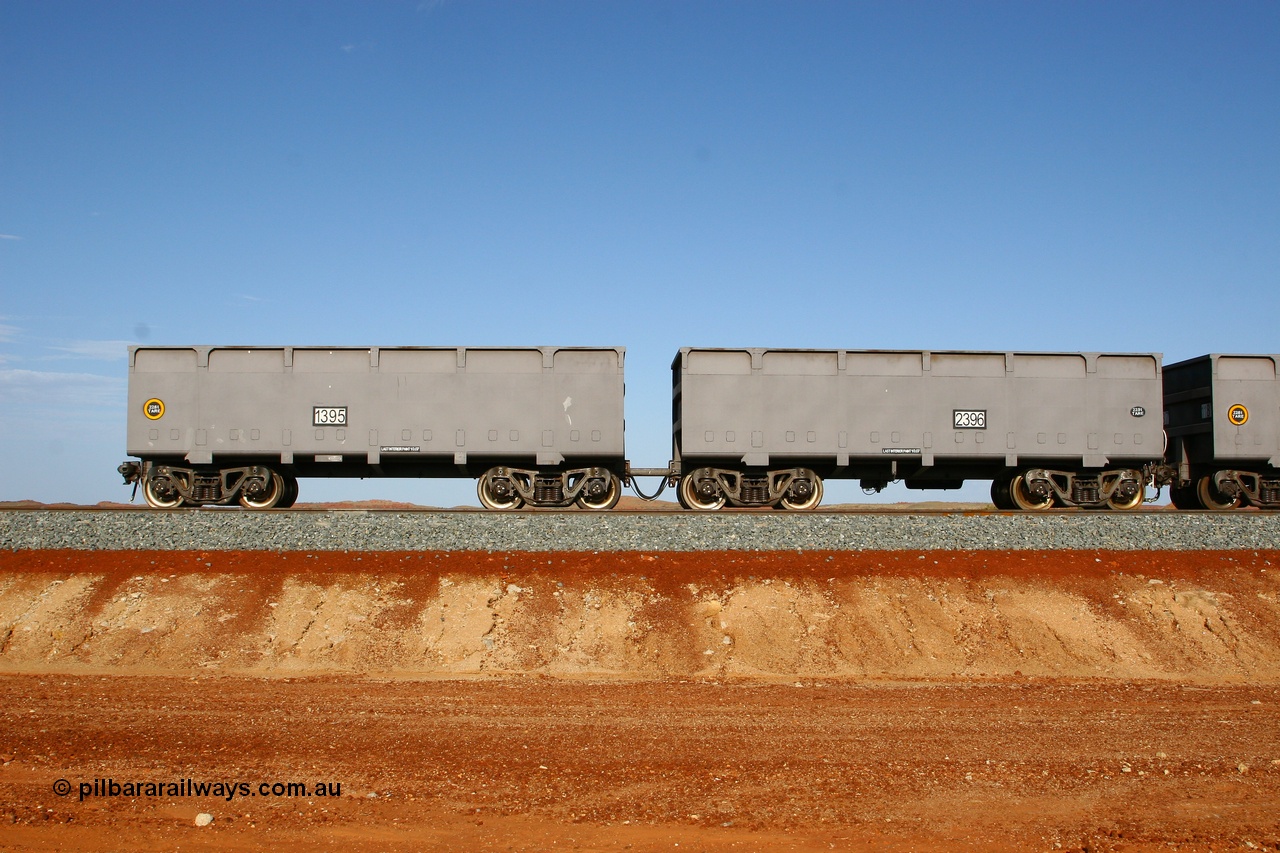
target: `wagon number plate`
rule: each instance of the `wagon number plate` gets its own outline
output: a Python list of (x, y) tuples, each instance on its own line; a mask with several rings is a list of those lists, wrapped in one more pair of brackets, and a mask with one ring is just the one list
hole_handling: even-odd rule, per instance
[(313, 406), (313, 426), (345, 426), (347, 422), (347, 407), (319, 406)]
[(987, 414), (986, 410), (953, 410), (953, 428), (958, 429), (987, 429)]

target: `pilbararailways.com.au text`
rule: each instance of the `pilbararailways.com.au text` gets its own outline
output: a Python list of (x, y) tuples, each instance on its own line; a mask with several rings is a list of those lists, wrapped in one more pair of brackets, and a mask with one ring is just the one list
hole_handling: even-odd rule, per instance
[(223, 799), (229, 802), (237, 798), (264, 797), (297, 798), (302, 797), (341, 797), (343, 783), (323, 781), (309, 784), (304, 782), (268, 782), (254, 783), (232, 780), (210, 782), (184, 779), (170, 781), (132, 780), (120, 782), (111, 778), (96, 778), (90, 781), (80, 781), (75, 788), (67, 779), (58, 779), (52, 787), (57, 796), (67, 796), (76, 790), (80, 801), (92, 798), (210, 797)]

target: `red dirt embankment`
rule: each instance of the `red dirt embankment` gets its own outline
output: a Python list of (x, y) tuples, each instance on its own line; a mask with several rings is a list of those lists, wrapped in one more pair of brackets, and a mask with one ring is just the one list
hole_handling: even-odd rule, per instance
[(141, 674), (221, 673), (255, 675), (370, 673), (412, 677), (504, 673), (643, 679), (685, 677), (938, 679), (1019, 676), (1150, 678), (1213, 683), (1280, 681), (1280, 552), (970, 552), (444, 553), (19, 551), (0, 554), (0, 671)]
[[(1280, 552), (1061, 552), (357, 553), (8, 551), (0, 557), (0, 850), (341, 850), (355, 851), (662, 850), (1053, 851), (1280, 850)], [(341, 796), (258, 795), (281, 782), (342, 783)], [(235, 796), (188, 794), (187, 783), (236, 784)], [(110, 782), (135, 784), (128, 795), (111, 796)]]

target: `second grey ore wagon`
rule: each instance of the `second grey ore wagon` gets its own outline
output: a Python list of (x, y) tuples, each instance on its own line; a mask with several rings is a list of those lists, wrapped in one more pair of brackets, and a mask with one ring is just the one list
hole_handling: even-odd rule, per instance
[(127, 452), (141, 460), (120, 466), (127, 481), (140, 482), (147, 503), (156, 508), (237, 502), (248, 508), (288, 507), (298, 497), (297, 477), (477, 477), (479, 500), (488, 508), (515, 508), (525, 504), (606, 509), (618, 503), (625, 469), (623, 425), (624, 348), (234, 347), (130, 347)]
[(807, 509), (821, 502), (824, 478), (859, 479), (863, 488), (878, 491), (897, 479), (914, 489), (954, 489), (968, 479), (992, 480), (992, 502), (1005, 509), (1041, 509), (1055, 505), (1127, 509), (1139, 506), (1163, 449), (1160, 354), (683, 348), (673, 362), (673, 467), (680, 471), (678, 498), (687, 509), (714, 510), (726, 504)]

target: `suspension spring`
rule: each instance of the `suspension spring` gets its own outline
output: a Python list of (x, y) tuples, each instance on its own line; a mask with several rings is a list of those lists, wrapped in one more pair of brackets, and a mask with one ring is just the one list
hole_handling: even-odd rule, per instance
[(564, 498), (564, 492), (562, 480), (558, 477), (538, 477), (535, 482), (534, 491), (534, 499), (536, 504), (561, 503)]
[(741, 501), (745, 504), (758, 505), (767, 503), (769, 494), (767, 478), (743, 478), (740, 491)]
[(221, 477), (214, 475), (204, 475), (198, 474), (194, 476), (191, 490), (194, 500), (202, 502), (215, 502), (221, 499)]
[(1074, 480), (1072, 498), (1079, 505), (1100, 503), (1100, 495), (1101, 491), (1100, 484), (1097, 478), (1078, 478)]

